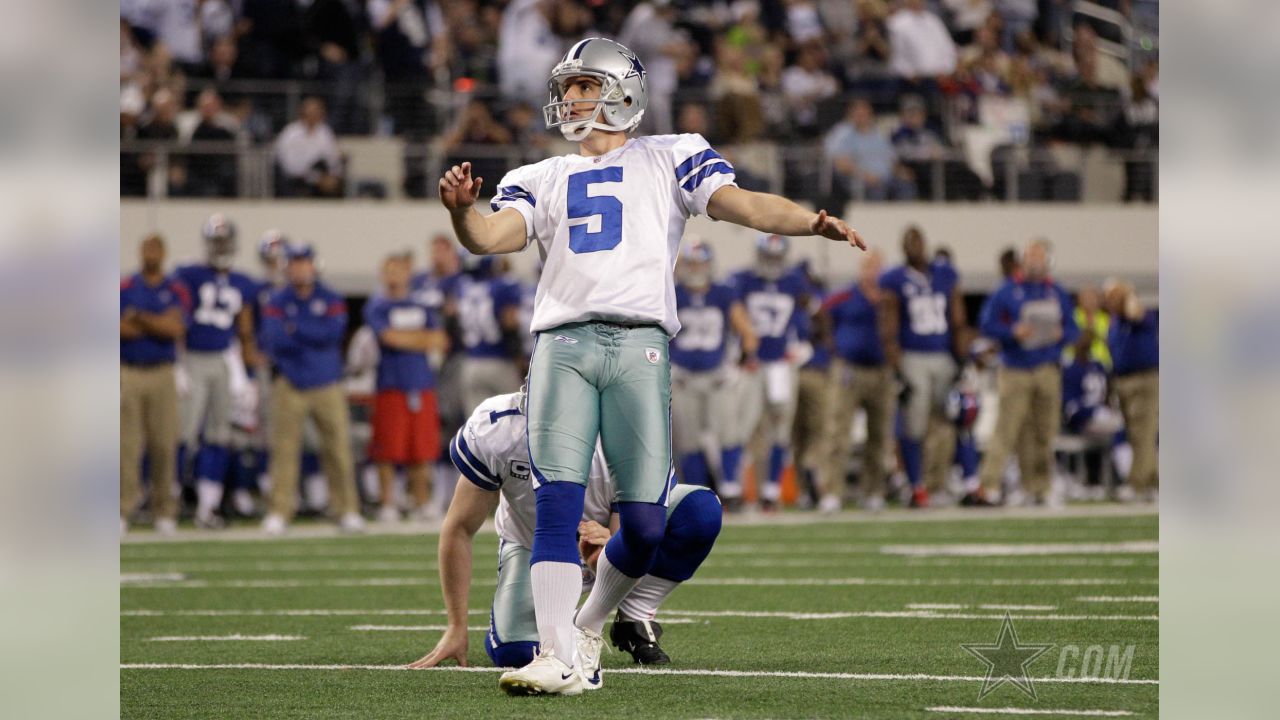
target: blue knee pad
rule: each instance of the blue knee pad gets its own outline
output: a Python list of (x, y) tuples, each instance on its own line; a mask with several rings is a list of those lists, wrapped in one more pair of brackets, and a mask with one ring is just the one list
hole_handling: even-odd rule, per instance
[(535, 641), (521, 641), (504, 643), (493, 645), (493, 632), (485, 634), (485, 649), (487, 654), (496, 667), (522, 667), (532, 662), (535, 653), (539, 648), (539, 643)]
[(667, 522), (667, 530), (649, 574), (678, 583), (688, 580), (707, 557), (720, 531), (723, 511), (718, 499), (713, 492), (692, 492), (684, 498), (674, 510)]
[(536, 505), (536, 525), (530, 559), (530, 565), (545, 561), (579, 564), (580, 559), (577, 543), (577, 530), (584, 508), (585, 486), (567, 480), (542, 483), (535, 491)]
[(619, 502), (620, 530), (606, 543), (605, 552), (610, 563), (621, 572), (631, 578), (639, 578), (646, 574), (653, 563), (666, 531), (666, 507), (655, 503)]

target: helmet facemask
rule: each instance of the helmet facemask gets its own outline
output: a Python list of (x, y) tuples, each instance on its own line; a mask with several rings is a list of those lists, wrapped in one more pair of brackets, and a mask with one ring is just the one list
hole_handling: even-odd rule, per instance
[(206, 238), (206, 247), (209, 264), (216, 269), (222, 271), (229, 270), (233, 263), (236, 252), (236, 241), (233, 236), (222, 234)]
[[(617, 76), (601, 71), (574, 67), (575, 60), (558, 65), (548, 83), (549, 101), (544, 107), (544, 119), (548, 129), (559, 127), (563, 136), (568, 140), (576, 142), (585, 139), (592, 129), (626, 132), (636, 127), (643, 113), (643, 109), (622, 127), (601, 121), (602, 114), (607, 119), (609, 114), (608, 110), (615, 107), (628, 107), (628, 99)], [(592, 77), (600, 83), (600, 94), (598, 98), (565, 99), (565, 83), (577, 77)], [(585, 118), (575, 119), (571, 116), (575, 105), (593, 104), (591, 114)]]

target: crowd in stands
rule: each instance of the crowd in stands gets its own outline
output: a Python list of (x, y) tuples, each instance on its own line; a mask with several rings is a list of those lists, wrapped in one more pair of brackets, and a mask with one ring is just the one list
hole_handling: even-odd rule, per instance
[[(1106, 0), (1097, 4), (1120, 11), (1121, 25), (1073, 14), (1074, 3), (1057, 0), (653, 0), (638, 2), (568, 0), (124, 0), (120, 21), (121, 139), (193, 147), (188, 153), (166, 155), (165, 177), (155, 177), (156, 155), (135, 149), (122, 152), (122, 193), (143, 195), (154, 182), (174, 196), (227, 196), (236, 193), (237, 147), (275, 147), (274, 194), (331, 197), (348, 194), (335, 135), (393, 134), (413, 143), (487, 145), (545, 154), (558, 143), (540, 128), (548, 71), (572, 42), (591, 34), (613, 37), (637, 52), (647, 68), (650, 103), (641, 131), (661, 134), (690, 128), (689, 106), (705, 114), (704, 134), (716, 145), (821, 143), (836, 174), (833, 193), (872, 200), (932, 198), (942, 186), (950, 199), (983, 197), (1004, 181), (992, 153), (1004, 147), (1101, 146), (1126, 153), (1124, 200), (1155, 199), (1152, 159), (1136, 154), (1158, 146), (1158, 61), (1139, 41), (1155, 0)], [(1033, 152), (1044, 199), (1079, 198), (1067, 182), (1053, 182), (1050, 156)], [(963, 147), (991, 149), (965, 157)]]
[[(902, 235), (903, 264), (886, 269), (877, 249), (864, 255), (854, 283), (829, 287), (820, 269), (789, 256), (787, 237), (761, 236), (753, 264), (724, 273), (707, 243), (689, 236), (677, 270), (676, 300), (682, 328), (671, 342), (673, 450), (680, 481), (712, 486), (732, 511), (751, 503), (772, 511), (785, 502), (832, 512), (854, 501), (874, 512), (889, 502), (910, 505), (1060, 504), (1068, 500), (1153, 499), (1157, 490), (1159, 316), (1121, 279), (1071, 292), (1048, 276), (1051, 247), (1039, 239), (999, 257), (1004, 277), (971, 320), (949, 248), (932, 246), (919, 228), (907, 227)], [(232, 220), (216, 214), (203, 227), (207, 255), (169, 269), (163, 237), (150, 235), (139, 245), (140, 265), (121, 282), (121, 528), (150, 520), (161, 533), (175, 533), (180, 516), (212, 530), (235, 518), (261, 518), (264, 532), (282, 534), (297, 514), (328, 514), (347, 531), (360, 531), (367, 520), (438, 519), (464, 457), (450, 439), (481, 400), (520, 388), (534, 342), (528, 331), (537, 279), (514, 277), (500, 257), (461, 256), (447, 234), (428, 241), (425, 265), (416, 267), (410, 250), (376, 260), (380, 283), (368, 298), (345, 298), (326, 286), (315, 247), (270, 230), (258, 243), (260, 267), (246, 273), (232, 267), (238, 240)]]

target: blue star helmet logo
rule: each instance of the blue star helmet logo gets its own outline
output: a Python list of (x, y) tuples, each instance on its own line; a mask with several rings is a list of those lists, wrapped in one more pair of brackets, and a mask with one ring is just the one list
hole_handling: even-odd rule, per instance
[(646, 77), (646, 71), (636, 55), (632, 52), (628, 52), (623, 55), (629, 61), (630, 66), (623, 79), (639, 76), (643, 82)]

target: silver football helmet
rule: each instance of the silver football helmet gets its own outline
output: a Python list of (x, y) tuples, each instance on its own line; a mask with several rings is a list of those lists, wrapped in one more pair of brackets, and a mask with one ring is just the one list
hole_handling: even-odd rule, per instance
[[(565, 138), (575, 142), (585, 139), (592, 129), (629, 132), (639, 125), (647, 105), (647, 79), (645, 70), (635, 53), (615, 41), (603, 38), (587, 38), (576, 43), (553, 69), (548, 84), (550, 101), (544, 107), (544, 117), (548, 129), (559, 127)], [(565, 100), (566, 81), (581, 76), (593, 77), (601, 83), (600, 98)], [(588, 116), (575, 118), (571, 115), (574, 107), (594, 102), (593, 109)]]

